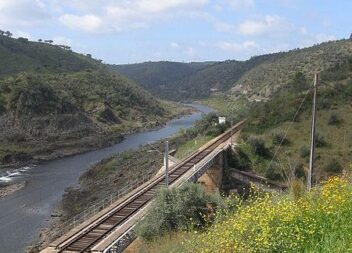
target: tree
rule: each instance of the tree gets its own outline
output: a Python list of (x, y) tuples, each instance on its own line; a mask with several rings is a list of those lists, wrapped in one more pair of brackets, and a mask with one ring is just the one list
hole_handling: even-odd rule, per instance
[(2, 36), (6, 33), (2, 30), (0, 30), (0, 35), (2, 35)]
[(293, 84), (295, 89), (300, 91), (303, 90), (307, 89), (309, 86), (308, 82), (305, 76), (302, 72), (296, 72), (293, 80)]
[(18, 40), (24, 43), (27, 43), (28, 41), (28, 39), (27, 38), (19, 37)]
[(349, 39), (352, 40), (352, 34), (351, 32), (350, 37)]
[(46, 43), (52, 44), (53, 42), (53, 40), (44, 40), (45, 44)]
[(42, 42), (43, 40), (42, 39), (38, 39), (38, 42)]
[(6, 31), (5, 34), (7, 37), (12, 37), (13, 34), (9, 31)]

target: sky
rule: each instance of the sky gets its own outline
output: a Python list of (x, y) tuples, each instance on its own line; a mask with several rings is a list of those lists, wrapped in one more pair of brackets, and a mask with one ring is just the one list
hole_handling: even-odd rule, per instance
[(352, 31), (352, 20), (351, 16), (352, 0), (0, 0), (0, 30), (11, 30), (15, 37), (25, 37), (31, 40), (52, 39), (55, 43), (71, 46), (74, 51), (92, 54), (94, 58), (101, 59), (107, 63), (120, 64), (162, 60), (186, 62), (197, 61), (220, 61), (229, 59), (246, 60), (252, 56), (310, 46), (325, 41), (348, 38)]

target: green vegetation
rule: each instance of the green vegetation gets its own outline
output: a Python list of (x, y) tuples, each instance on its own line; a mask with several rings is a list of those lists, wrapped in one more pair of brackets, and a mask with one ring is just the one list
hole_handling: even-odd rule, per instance
[(171, 233), (152, 242), (144, 242), (137, 252), (143, 253), (154, 252), (172, 252), (176, 253), (195, 252), (245, 252), (349, 252), (352, 244), (352, 224), (350, 219), (352, 207), (352, 191), (351, 182), (344, 178), (332, 177), (321, 186), (316, 187), (310, 192), (304, 192), (300, 183), (296, 183), (290, 194), (277, 195), (263, 194), (253, 194), (245, 201), (234, 198), (227, 199), (227, 202), (232, 203), (236, 208), (226, 211), (218, 212), (215, 216), (215, 224), (205, 229), (194, 228), (188, 231), (180, 233)]
[(141, 87), (119, 74), (113, 73), (107, 70), (106, 66), (88, 56), (75, 53), (65, 47), (19, 39), (15, 39), (0, 35), (0, 165), (14, 165), (34, 159), (51, 159), (64, 155), (68, 155), (115, 143), (121, 139), (121, 135), (142, 129), (151, 128), (161, 125), (170, 119), (185, 112), (185, 108), (177, 104), (156, 99)]
[(158, 62), (150, 62), (138, 64), (120, 65), (109, 66), (110, 68), (123, 74), (136, 81), (152, 93), (161, 97), (179, 101), (187, 101), (197, 99), (206, 99), (211, 95), (218, 96), (220, 91), (220, 97), (224, 93), (231, 94), (238, 99), (243, 99), (251, 101), (257, 101), (264, 100), (273, 96), (284, 87), (288, 87), (292, 84), (291, 80), (296, 79), (294, 83), (296, 89), (300, 89), (305, 88), (307, 76), (310, 83), (312, 76), (315, 71), (322, 70), (326, 70), (347, 59), (352, 55), (352, 40), (340, 40), (322, 43), (309, 48), (299, 49), (295, 49), (288, 52), (283, 52), (253, 57), (245, 62), (229, 60), (222, 62), (188, 63)]
[[(308, 92), (310, 80), (298, 71), (289, 82), (268, 101), (248, 103), (228, 96), (224, 100), (222, 96), (215, 96), (204, 101), (208, 104), (217, 105), (216, 108), (226, 116), (234, 118), (246, 118), (247, 122), (242, 134), (239, 148), (251, 161), (249, 168), (255, 172), (271, 178), (287, 180), (294, 172), (297, 166), (300, 165), (300, 171), (305, 173), (308, 167), (310, 138), (312, 93)], [(351, 109), (349, 105), (352, 94), (352, 74), (351, 59), (348, 58), (321, 73), (322, 84), (319, 88), (318, 97), (317, 131), (316, 142), (317, 149), (316, 154), (316, 180), (321, 180), (336, 172), (326, 167), (332, 159), (336, 159), (342, 167), (348, 167), (349, 157), (351, 153), (351, 134), (348, 127), (352, 123), (350, 115)], [(269, 167), (272, 157), (277, 151), (277, 155)], [(287, 136), (284, 135), (289, 128)], [(300, 106), (300, 110), (296, 113)]]
[(145, 240), (152, 240), (169, 232), (187, 230), (191, 225), (198, 228), (208, 225), (210, 212), (214, 212), (219, 208), (223, 208), (224, 204), (219, 194), (207, 194), (200, 184), (187, 183), (178, 188), (163, 189), (159, 192), (153, 203), (153, 205), (143, 220), (137, 225), (136, 229), (137, 235), (141, 237)]
[(15, 39), (0, 35), (0, 76), (15, 74), (26, 71), (27, 72), (37, 72), (51, 73), (74, 72), (90, 69), (98, 69), (104, 67), (100, 63), (100, 61), (92, 59), (81, 54), (79, 54), (63, 48), (57, 45), (52, 45), (48, 43), (41, 43), (20, 39)]

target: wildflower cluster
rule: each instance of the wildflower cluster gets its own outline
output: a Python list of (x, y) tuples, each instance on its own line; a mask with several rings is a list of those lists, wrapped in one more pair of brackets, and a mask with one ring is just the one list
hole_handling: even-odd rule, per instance
[(345, 178), (334, 177), (326, 181), (323, 185), (304, 195), (298, 200), (292, 199), (288, 196), (282, 196), (266, 194), (253, 197), (247, 202), (243, 203), (231, 213), (227, 214), (226, 218), (223, 217), (209, 229), (202, 233), (196, 233), (185, 242), (190, 252), (242, 252), (246, 253), (257, 252), (352, 252), (352, 188)]

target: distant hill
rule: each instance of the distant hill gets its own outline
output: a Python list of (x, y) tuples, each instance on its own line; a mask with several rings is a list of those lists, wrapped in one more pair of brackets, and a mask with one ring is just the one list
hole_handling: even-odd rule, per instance
[(182, 96), (190, 97), (188, 93), (191, 93), (192, 91), (187, 90), (187, 85), (183, 85), (183, 80), (209, 66), (213, 65), (213, 62), (197, 63), (187, 63), (169, 62), (165, 61), (163, 62), (148, 62), (136, 64), (120, 65), (110, 65), (109, 68), (126, 76), (140, 84), (149, 91), (160, 97), (175, 100), (181, 100)]
[(139, 129), (150, 128), (164, 123), (181, 112), (185, 108), (155, 98), (141, 87), (120, 74), (112, 73), (104, 65), (88, 56), (81, 55), (55, 45), (28, 41), (24, 39), (16, 39), (0, 36), (0, 165), (13, 164), (33, 159), (47, 159), (79, 152), (114, 143), (120, 139), (121, 134), (135, 131)]
[(234, 96), (243, 96), (251, 101), (256, 100), (262, 100), (267, 98), (287, 84), (294, 76), (298, 72), (311, 76), (314, 72), (328, 68), (352, 55), (352, 40), (340, 40), (328, 42), (302, 49), (297, 49), (287, 52), (283, 52), (253, 57), (246, 61), (238, 61), (230, 60), (222, 62), (196, 63), (152, 62), (138, 64), (122, 65), (112, 65), (110, 68), (123, 74), (136, 81), (155, 95), (166, 98), (178, 101), (183, 100), (191, 100), (205, 98), (217, 92), (226, 92), (230, 91)]

